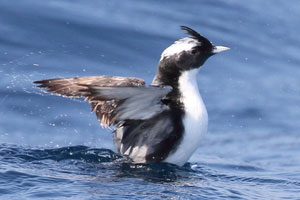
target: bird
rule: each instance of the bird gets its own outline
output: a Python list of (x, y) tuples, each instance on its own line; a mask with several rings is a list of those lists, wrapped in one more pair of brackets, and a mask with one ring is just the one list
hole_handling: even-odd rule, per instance
[(113, 139), (117, 152), (135, 163), (170, 163), (179, 166), (183, 166), (189, 159), (199, 146), (203, 136), (207, 131), (208, 121), (208, 114), (198, 89), (197, 76), (199, 70), (208, 58), (223, 51), (231, 49), (225, 46), (215, 46), (206, 38), (191, 28), (184, 26), (179, 26), (188, 36), (177, 40), (162, 52), (158, 65), (156, 74), (151, 84), (147, 86), (143, 79), (133, 77), (111, 76), (93, 76), (66, 78), (57, 78), (37, 81), (33, 82), (39, 88), (43, 88), (45, 92), (50, 92), (64, 97), (75, 98), (83, 98), (90, 103), (92, 112), (95, 112), (101, 126), (105, 128), (113, 128)]

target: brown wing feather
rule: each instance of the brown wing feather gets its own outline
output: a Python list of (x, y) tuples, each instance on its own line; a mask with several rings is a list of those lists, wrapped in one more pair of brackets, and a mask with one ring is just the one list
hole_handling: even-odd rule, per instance
[(42, 88), (46, 88), (46, 92), (51, 92), (55, 94), (73, 98), (86, 97), (86, 100), (90, 102), (91, 106), (91, 111), (96, 113), (97, 118), (100, 122), (101, 126), (107, 127), (108, 126), (113, 125), (112, 116), (113, 111), (114, 111), (118, 104), (118, 102), (114, 100), (105, 101), (103, 100), (97, 100), (89, 101), (88, 99), (89, 93), (86, 92), (89, 85), (104, 87), (123, 87), (121, 86), (133, 87), (144, 86), (145, 84), (144, 80), (137, 78), (130, 77), (110, 76), (91, 76), (87, 77), (62, 78), (35, 81), (34, 84), (40, 84), (36, 87)]

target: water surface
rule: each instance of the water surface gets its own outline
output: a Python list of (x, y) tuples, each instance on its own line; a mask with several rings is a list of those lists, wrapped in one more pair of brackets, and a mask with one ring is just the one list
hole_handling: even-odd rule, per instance
[[(201, 1), (192, 0), (180, 1), (88, 1), (51, 0), (46, 2), (35, 0), (8, 1), (0, 0), (0, 187), (0, 199), (90, 199), (267, 199), (299, 199), (300, 181), (299, 165), (300, 135), (300, 79), (300, 43), (299, 34), (300, 2), (296, 0), (258, 1), (244, 2), (235, 0)], [(162, 51), (174, 41), (185, 35), (179, 28), (180, 24), (190, 26), (211, 40), (214, 44), (229, 46), (232, 50), (210, 58), (205, 64), (198, 77), (199, 89), (207, 108), (209, 116), (209, 132), (204, 138), (201, 146), (184, 167), (163, 164), (151, 165), (133, 165), (114, 153), (111, 130), (101, 129), (94, 115), (90, 113), (89, 105), (81, 100), (71, 100), (43, 93), (32, 85), (32, 81), (49, 78), (96, 75), (114, 75), (139, 77), (150, 83), (156, 71), (156, 67)]]

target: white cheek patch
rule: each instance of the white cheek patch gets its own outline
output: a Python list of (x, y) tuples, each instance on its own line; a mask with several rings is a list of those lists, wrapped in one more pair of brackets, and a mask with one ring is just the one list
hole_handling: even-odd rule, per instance
[(181, 39), (177, 41), (166, 49), (162, 53), (160, 61), (164, 59), (165, 58), (172, 56), (184, 51), (191, 51), (195, 46), (199, 46), (201, 43), (198, 41), (192, 38), (187, 37), (182, 39)]

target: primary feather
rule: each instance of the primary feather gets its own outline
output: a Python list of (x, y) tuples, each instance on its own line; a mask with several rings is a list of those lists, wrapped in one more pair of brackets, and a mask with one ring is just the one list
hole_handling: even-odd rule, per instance
[(90, 101), (88, 100), (89, 94), (88, 90), (91, 86), (106, 87), (144, 87), (146, 83), (142, 79), (130, 77), (110, 76), (89, 76), (87, 77), (61, 78), (36, 81), (33, 83), (38, 84), (38, 88), (45, 88), (47, 92), (51, 92), (55, 94), (67, 97), (73, 98), (86, 97), (86, 100), (90, 102), (92, 112), (96, 112), (96, 115), (102, 126), (106, 127), (114, 124), (112, 120), (113, 118), (113, 112), (117, 106), (117, 101), (113, 99), (107, 100), (96, 100)]

